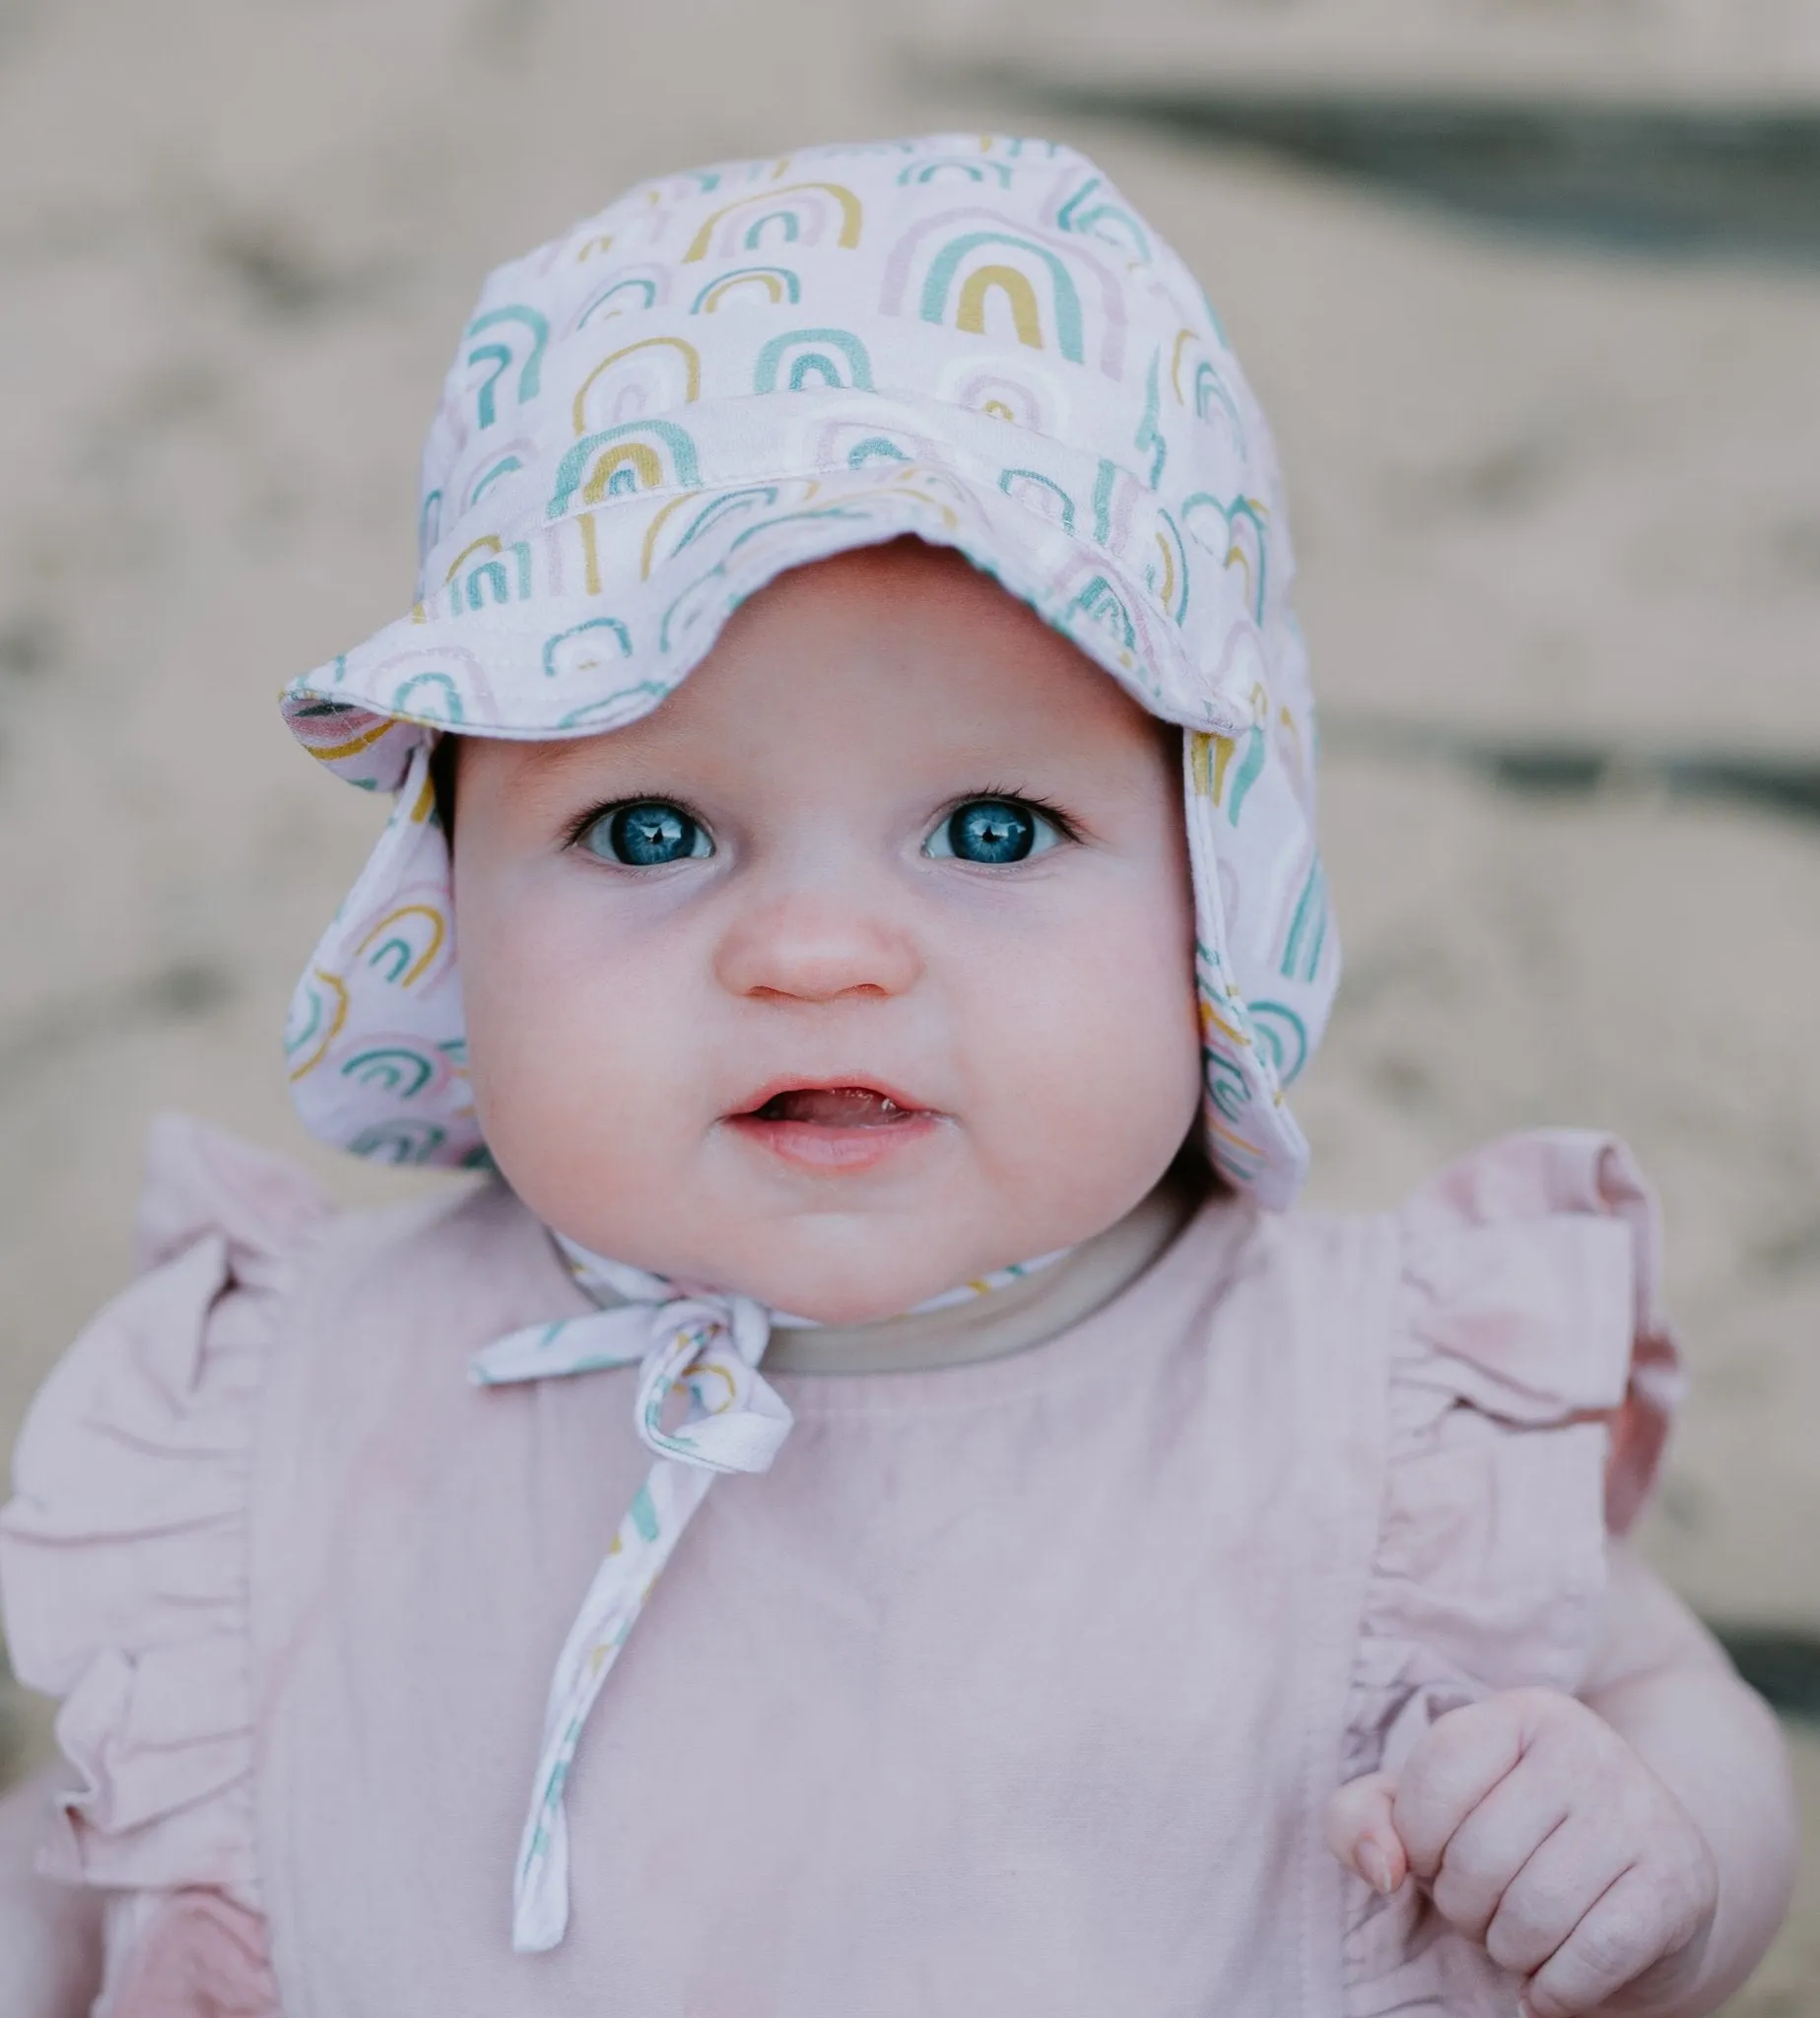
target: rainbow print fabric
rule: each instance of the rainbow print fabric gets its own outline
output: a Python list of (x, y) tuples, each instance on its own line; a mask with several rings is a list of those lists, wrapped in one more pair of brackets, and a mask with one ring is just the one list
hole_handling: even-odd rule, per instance
[(331, 771), (397, 798), (393, 819), (300, 982), (286, 1039), (296, 1103), (319, 1136), (364, 1156), (450, 1166), (486, 1161), (468, 1091), (445, 847), (428, 782), (428, 749), (444, 732), (534, 738), (605, 733), (654, 708), (707, 653), (731, 610), (782, 572), (840, 551), (910, 534), (960, 551), (1030, 605), (1153, 712), (1184, 729), (1184, 792), (1195, 884), (1208, 1148), (1222, 1173), (1269, 1206), (1287, 1205), (1303, 1180), (1308, 1152), (1283, 1096), (1320, 1039), (1339, 964), (1314, 827), (1314, 720), (1303, 650), (1287, 598), (1293, 568), (1270, 434), (1204, 295), (1181, 262), (1087, 158), (1047, 141), (947, 134), (712, 167), (648, 182), (489, 279), (458, 347), (425, 449), (421, 504), (422, 572), (408, 613), (285, 690), (289, 725)]

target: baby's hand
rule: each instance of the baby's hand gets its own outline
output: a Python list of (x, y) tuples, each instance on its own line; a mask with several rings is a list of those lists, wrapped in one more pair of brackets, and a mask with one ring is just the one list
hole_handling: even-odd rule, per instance
[(1413, 1749), (1399, 1776), (1373, 1774), (1341, 1788), (1327, 1809), (1326, 1838), (1338, 1856), (1378, 1891), (1389, 1895), (1411, 1874), (1424, 1883), (1440, 1915), (1483, 1945), (1498, 1965), (1528, 1979), (1524, 2001), (1533, 2018), (1564, 2018), (1599, 2009), (1643, 2011), (1673, 2000), (1695, 1978), (1717, 1904), (1717, 1871), (1711, 1849), (1682, 1804), (1618, 1732), (1579, 1701), (1551, 1690), (1511, 1691), (1442, 1716)]

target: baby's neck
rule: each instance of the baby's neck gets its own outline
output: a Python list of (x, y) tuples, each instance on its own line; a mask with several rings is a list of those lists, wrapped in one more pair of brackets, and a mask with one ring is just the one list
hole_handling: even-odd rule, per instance
[(1119, 1221), (1038, 1271), (964, 1303), (856, 1325), (775, 1328), (765, 1363), (767, 1373), (814, 1375), (912, 1372), (990, 1360), (1046, 1342), (1103, 1308), (1138, 1279), (1173, 1242), (1199, 1202), (1190, 1191), (1166, 1180)]

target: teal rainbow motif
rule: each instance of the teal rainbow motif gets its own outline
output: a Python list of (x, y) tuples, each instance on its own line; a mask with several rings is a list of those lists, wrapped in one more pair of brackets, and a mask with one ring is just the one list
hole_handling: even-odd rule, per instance
[(1136, 647), (1137, 632), (1130, 612), (1122, 598), (1104, 574), (1095, 574), (1075, 596), (1067, 608), (1066, 619), (1071, 630), (1075, 628), (1072, 620), (1078, 617), (1090, 625), (1108, 633), (1127, 651)]
[(1244, 754), (1232, 775), (1225, 802), (1229, 822), (1234, 828), (1238, 827), (1247, 799), (1263, 771), (1267, 750), (1267, 737), (1261, 724), (1254, 724), (1247, 733), (1244, 743)]
[(596, 320), (604, 321), (653, 308), (661, 299), (659, 281), (648, 272), (619, 275), (601, 287), (578, 312), (575, 322), (577, 332)]
[(388, 711), (411, 720), (432, 725), (457, 725), (467, 719), (460, 684), (449, 672), (438, 670), (420, 671), (398, 683), (391, 692)]
[(1239, 404), (1218, 364), (1206, 354), (1205, 334), (1185, 324), (1178, 329), (1171, 346), (1170, 386), (1177, 404), (1189, 408), (1200, 422), (1211, 422), (1216, 415), (1228, 430), (1242, 456), (1247, 452), (1247, 429)]
[(672, 690), (671, 683), (646, 679), (616, 689), (558, 717), (553, 726), (562, 732), (603, 732), (640, 718)]
[(527, 440), (513, 443), (506, 449), (488, 461), (469, 488), (465, 502), (466, 507), (471, 509), (494, 484), (525, 469), (524, 454), (535, 452), (535, 444)]
[(695, 442), (687, 431), (668, 420), (654, 419), (605, 428), (576, 441), (562, 459), (547, 515), (551, 520), (565, 516), (578, 494), (586, 504), (597, 504), (612, 497), (670, 488), (695, 489), (701, 482)]
[(1160, 354), (1153, 353), (1146, 378), (1145, 405), (1133, 442), (1139, 452), (1149, 458), (1148, 485), (1153, 490), (1160, 488), (1169, 449), (1159, 426), (1159, 393), (1158, 380)]
[(884, 461), (910, 463), (916, 459), (916, 454), (906, 449), (886, 435), (868, 435), (852, 442), (845, 452), (846, 467), (857, 471), (872, 463)]
[(851, 332), (837, 328), (804, 328), (783, 333), (768, 340), (758, 354), (753, 384), (755, 394), (775, 392), (787, 360), (786, 387), (791, 391), (824, 387), (872, 390), (871, 364), (864, 344)]
[(1279, 969), (1282, 978), (1313, 984), (1319, 969), (1327, 935), (1328, 915), (1326, 881), (1322, 864), (1316, 856), (1302, 887), (1292, 914)]
[(336, 974), (311, 965), (301, 980), (290, 1005), (283, 1042), (284, 1052), (292, 1083), (300, 1081), (319, 1066), (346, 1023), (350, 999), (345, 981)]
[[(793, 527), (821, 526), (840, 521), (863, 525), (871, 523), (873, 515), (861, 504), (853, 503), (799, 509), (767, 516), (745, 526), (728, 541), (725, 556), (705, 575), (692, 582), (665, 610), (659, 630), (660, 648), (668, 649), (698, 624), (708, 609), (717, 607), (724, 616), (744, 597), (726, 594), (736, 556), (756, 539), (783, 545)], [(839, 543), (828, 542), (831, 550)]]
[(1024, 468), (1006, 468), (999, 473), (998, 488), (1007, 496), (1060, 524), (1065, 532), (1072, 534), (1075, 528), (1075, 507), (1073, 500), (1063, 487), (1040, 471)]
[[(1050, 337), (1062, 357), (1075, 364), (1084, 362), (1081, 303), (1069, 267), (1056, 253), (1027, 237), (997, 230), (973, 232), (948, 242), (936, 256), (923, 283), (919, 311), (923, 320), (977, 334), (985, 333), (988, 298), (1001, 297), (1018, 342), (1032, 349), (1045, 349)], [(971, 255), (982, 249), (1025, 254), (1024, 260), (995, 259), (971, 265), (964, 279), (958, 278)], [(1040, 284), (1027, 270), (1033, 259), (1046, 278), (1046, 304), (1040, 297)]]
[(730, 518), (748, 518), (765, 513), (779, 501), (780, 491), (778, 485), (757, 486), (722, 494), (704, 505), (687, 523), (664, 558), (671, 559), (693, 544), (716, 531)]
[(1151, 264), (1151, 250), (1148, 235), (1134, 213), (1109, 195), (1105, 178), (1096, 174), (1084, 181), (1059, 209), (1056, 219), (1057, 229), (1091, 237), (1117, 249), (1131, 269)]
[(897, 178), (900, 187), (910, 183), (926, 184), (945, 176), (977, 183), (995, 180), (1000, 189), (1010, 190), (1013, 170), (1009, 163), (976, 157), (952, 155), (909, 164), (901, 170)]
[(469, 367), (492, 365), (492, 371), (482, 379), (475, 393), (477, 424), (483, 430), (493, 425), (497, 417), (497, 389), (503, 377), (516, 366), (515, 401), (520, 407), (537, 398), (541, 388), (541, 366), (549, 335), (549, 322), (539, 310), (524, 304), (510, 304), (480, 315), (467, 327), (468, 339), (493, 331), (496, 340), (469, 350), (466, 361)]
[(1286, 1088), (1295, 1082), (1307, 1061), (1310, 1049), (1307, 1028), (1300, 1017), (1285, 1004), (1271, 1000), (1251, 1001), (1248, 1006), (1252, 1022), (1263, 1047), (1269, 1055), (1279, 1083)]
[(427, 558), (439, 537), (443, 496), (441, 489), (438, 488), (426, 492), (419, 513), (419, 562)]
[(414, 1099), (438, 1077), (438, 1062), (410, 1045), (376, 1045), (360, 1051), (340, 1066), (341, 1075), (404, 1100)]
[(376, 921), (354, 948), (354, 959), (400, 988), (412, 988), (428, 975), (447, 943), (446, 909), (438, 903), (415, 902), (394, 907)]
[(626, 624), (614, 617), (603, 615), (585, 621), (547, 639), (543, 648), (543, 668), (546, 678), (581, 681), (597, 677), (604, 666), (621, 663), (633, 655), (632, 636)]
[[(521, 541), (506, 549), (494, 537), (459, 556), (449, 572), (449, 614), (475, 613), (490, 605), (503, 605), (515, 600), (528, 600), (532, 593), (532, 568), (529, 544)], [(478, 561), (463, 573), (459, 572), (476, 549), (491, 552), (492, 558)]]
[(1228, 571), (1239, 570), (1245, 584), (1245, 604), (1258, 626), (1264, 622), (1268, 586), (1265, 507), (1259, 500), (1241, 495), (1228, 501), (1203, 491), (1189, 496), (1182, 504), (1182, 522), (1189, 536)]

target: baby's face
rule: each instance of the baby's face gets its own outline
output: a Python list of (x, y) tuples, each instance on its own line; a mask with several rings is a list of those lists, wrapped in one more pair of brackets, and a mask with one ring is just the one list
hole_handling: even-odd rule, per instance
[(729, 1289), (827, 1323), (864, 1321), (1104, 1230), (1159, 1180), (1196, 1117), (1200, 1090), (1189, 896), (1176, 740), (1033, 613), (955, 557), (906, 542), (839, 557), (787, 574), (735, 613), (708, 659), (650, 716), (606, 736), (535, 743), (462, 739), (455, 827), (455, 911), (475, 1096), (492, 1155), (532, 1211), (587, 1247), (694, 1285)]

